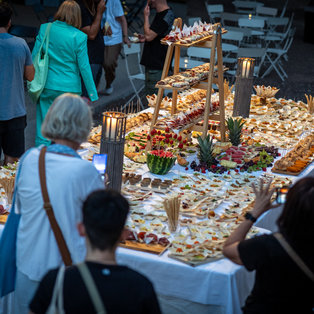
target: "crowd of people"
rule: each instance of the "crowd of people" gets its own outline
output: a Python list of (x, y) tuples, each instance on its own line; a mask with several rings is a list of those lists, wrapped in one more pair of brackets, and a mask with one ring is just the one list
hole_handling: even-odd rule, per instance
[[(22, 314), (31, 313), (161, 313), (160, 307), (152, 283), (144, 276), (127, 267), (118, 265), (116, 259), (116, 248), (126, 235), (125, 224), (129, 209), (128, 201), (119, 193), (105, 189), (104, 183), (96, 169), (90, 162), (81, 159), (77, 151), (82, 142), (86, 141), (92, 125), (92, 112), (81, 94), (93, 101), (98, 99), (97, 88), (103, 68), (105, 72), (107, 94), (112, 94), (118, 57), (122, 48), (122, 43), (130, 45), (126, 21), (120, 1), (66, 0), (60, 6), (55, 16), (54, 22), (41, 25), (32, 54), (24, 40), (8, 34), (11, 24), (12, 10), (8, 4), (0, 2), (0, 145), (5, 157), (5, 163), (20, 159), (15, 184), (12, 208), (0, 240), (0, 268), (9, 272), (0, 271), (0, 297), (14, 290), (14, 313)], [(251, 271), (256, 270), (255, 285), (243, 308), (244, 313), (313, 313), (314, 303), (314, 207), (314, 178), (310, 177), (297, 181), (288, 192), (287, 199), (278, 222), (279, 233), (261, 235), (245, 241), (247, 234), (254, 222), (265, 212), (274, 207), (271, 202), (274, 190), (270, 190), (271, 181), (254, 188), (256, 198), (253, 210), (225, 242), (223, 253), (227, 258)], [(138, 37), (145, 44), (141, 63), (146, 67), (146, 86), (149, 93), (153, 92), (154, 82), (160, 78), (167, 47), (160, 45), (160, 40), (171, 28), (175, 16), (165, 0), (150, 0), (144, 10), (144, 33)], [(41, 49), (48, 51), (49, 61), (47, 78), (37, 103), (36, 146), (24, 153), (24, 131), (26, 124), (26, 116), (23, 78), (31, 82), (36, 74), (32, 61)], [(150, 25), (150, 9), (157, 9), (154, 19)], [(13, 259), (15, 265), (6, 266), (7, 258)], [(8, 251), (9, 238), (13, 244), (12, 251)], [(46, 36), (49, 31), (49, 44), (47, 48)]]
[[(120, 0), (101, 1), (97, 0), (67, 0), (62, 2), (55, 15), (53, 22), (41, 24), (31, 55), (29, 48), (23, 39), (10, 35), (10, 30), (13, 12), (10, 6), (4, 2), (1, 3), (0, 12), (0, 40), (1, 56), (0, 65), (1, 71), (0, 82), (2, 82), (0, 90), (0, 97), (6, 104), (0, 108), (0, 128), (1, 134), (0, 145), (5, 156), (4, 164), (15, 161), (23, 154), (25, 145), (24, 132), (26, 125), (26, 114), (24, 90), (24, 79), (31, 83), (35, 76), (36, 85), (42, 84), (42, 90), (36, 100), (36, 131), (35, 146), (49, 145), (50, 141), (41, 134), (41, 127), (45, 117), (52, 103), (58, 96), (68, 92), (86, 97), (92, 102), (98, 99), (97, 87), (104, 69), (106, 83), (105, 94), (112, 95), (118, 60), (123, 44), (131, 45), (128, 35), (128, 27), (123, 8)], [(141, 63), (146, 68), (146, 93), (150, 94), (156, 91), (153, 86), (160, 79), (167, 47), (159, 43), (160, 39), (166, 35), (170, 30), (174, 20), (174, 15), (166, 0), (149, 0), (144, 11), (144, 24), (143, 35), (139, 34), (140, 41), (144, 43), (143, 53)], [(38, 61), (42, 54), (47, 54), (47, 70), (45, 75), (34, 72)], [(156, 9), (156, 14), (150, 26), (150, 9)]]

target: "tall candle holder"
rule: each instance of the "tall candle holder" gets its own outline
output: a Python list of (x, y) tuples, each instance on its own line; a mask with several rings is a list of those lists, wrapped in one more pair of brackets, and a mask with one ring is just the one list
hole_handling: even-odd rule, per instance
[(245, 118), (249, 117), (250, 110), (251, 94), (252, 94), (253, 78), (255, 62), (255, 59), (251, 58), (238, 58), (238, 65), (236, 74), (235, 91), (234, 103), (233, 112), (233, 116), (241, 116)]
[(112, 111), (110, 112), (104, 112), (103, 114), (102, 131), (100, 149), (100, 154), (107, 154), (107, 161), (106, 172), (108, 179), (107, 186), (111, 189), (118, 191), (121, 191), (122, 177), (123, 166), (124, 150), (125, 137), (126, 127), (126, 119), (127, 117), (125, 113)]

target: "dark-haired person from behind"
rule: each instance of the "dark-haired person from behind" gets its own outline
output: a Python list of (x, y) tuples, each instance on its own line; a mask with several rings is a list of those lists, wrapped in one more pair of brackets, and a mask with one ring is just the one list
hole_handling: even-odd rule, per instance
[[(147, 278), (125, 266), (121, 266), (117, 265), (115, 253), (117, 247), (119, 243), (123, 238), (125, 222), (129, 211), (129, 205), (126, 199), (117, 192), (108, 190), (99, 190), (90, 194), (83, 204), (83, 222), (78, 224), (79, 233), (86, 238), (87, 254), (85, 261), (95, 283), (107, 313), (121, 314), (160, 313), (160, 309), (153, 286)], [(74, 266), (67, 269), (65, 273), (64, 286), (64, 309), (66, 314), (91, 314), (96, 312), (77, 267)], [(45, 313), (51, 301), (52, 294), (58, 270), (52, 270), (46, 274), (42, 280), (38, 289), (30, 305), (30, 313), (34, 313), (38, 314)]]
[(259, 236), (245, 240), (246, 235), (256, 219), (268, 210), (274, 207), (270, 201), (274, 191), (269, 189), (271, 182), (265, 186), (261, 180), (259, 188), (253, 186), (256, 197), (254, 208), (250, 213), (245, 215), (246, 219), (230, 236), (225, 243), (223, 251), (224, 255), (236, 264), (243, 265), (248, 271), (256, 270), (254, 287), (243, 308), (243, 314), (264, 313), (270, 314), (293, 313), (313, 313), (314, 303), (314, 177), (306, 177), (296, 182), (288, 192), (285, 204), (281, 215), (277, 221), (279, 232)]

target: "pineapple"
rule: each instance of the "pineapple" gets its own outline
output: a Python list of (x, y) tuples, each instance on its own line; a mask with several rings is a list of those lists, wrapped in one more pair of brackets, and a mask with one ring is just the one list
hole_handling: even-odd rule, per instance
[(206, 163), (207, 166), (214, 164), (215, 160), (214, 156), (213, 155), (213, 141), (208, 134), (203, 140), (201, 136), (198, 136), (197, 138), (199, 145), (199, 152), (198, 157), (200, 162), (202, 163)]
[(241, 140), (242, 130), (243, 126), (245, 123), (242, 118), (236, 119), (234, 119), (230, 117), (227, 121), (227, 126), (229, 130), (229, 139), (232, 144), (232, 145), (237, 146), (239, 145)]

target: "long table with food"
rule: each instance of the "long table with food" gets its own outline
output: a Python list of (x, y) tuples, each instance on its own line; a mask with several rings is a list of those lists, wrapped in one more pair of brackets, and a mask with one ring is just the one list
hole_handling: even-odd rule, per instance
[[(128, 115), (123, 176), (122, 192), (132, 207), (126, 225), (129, 231), (127, 239), (118, 250), (117, 255), (119, 263), (125, 264), (141, 272), (151, 279), (159, 296), (164, 313), (241, 313), (241, 308), (254, 283), (254, 274), (222, 257), (222, 246), (225, 240), (243, 219), (243, 214), (254, 206), (254, 196), (252, 185), (261, 179), (272, 180), (272, 186), (278, 188), (291, 185), (296, 179), (309, 174), (313, 170), (314, 148), (314, 115), (304, 102), (252, 95), (250, 117), (246, 119), (228, 119), (228, 142), (221, 142), (217, 121), (209, 121), (209, 133), (211, 137), (201, 138), (198, 132), (182, 129), (188, 123), (201, 123), (206, 93), (201, 90), (190, 89), (178, 94), (178, 114), (170, 115), (171, 98), (165, 97), (162, 102), (162, 111), (158, 123), (163, 126), (162, 130), (150, 130), (153, 108)], [(16, 165), (0, 169), (0, 177), (2, 205), (0, 219), (4, 224), (13, 181)], [(274, 230), (276, 217), (280, 214), (280, 209), (265, 213), (250, 231), (249, 237)], [(94, 153), (99, 153), (101, 125), (91, 131), (89, 141), (83, 144), (80, 153), (83, 158), (91, 161)], [(232, 117), (234, 93), (226, 92), (226, 118)], [(0, 301), (0, 313), (10, 313), (8, 298)], [(213, 93), (211, 101), (213, 110), (219, 111), (219, 96)], [(150, 108), (156, 104), (156, 95), (147, 96)], [(148, 140), (153, 144), (148, 153), (146, 147)], [(4, 227), (0, 223), (0, 236)]]

